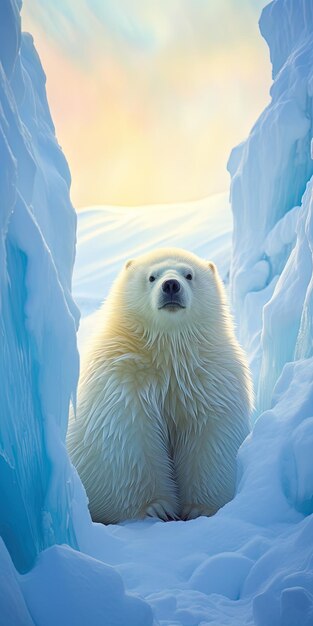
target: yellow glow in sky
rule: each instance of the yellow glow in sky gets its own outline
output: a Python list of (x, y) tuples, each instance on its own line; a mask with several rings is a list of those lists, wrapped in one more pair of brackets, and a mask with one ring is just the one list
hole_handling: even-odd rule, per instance
[(185, 201), (203, 197), (228, 188), (229, 182), (226, 164), (231, 148), (244, 139), (259, 114), (269, 99), (270, 69), (268, 50), (258, 31), (257, 21), (262, 3), (245, 0), (150, 0), (145, 3), (139, 0), (104, 1), (60, 0), (25, 0), (22, 16), (24, 29), (32, 33), (47, 77), (48, 98), (59, 141), (69, 162), (72, 175), (72, 201), (77, 208), (93, 204), (142, 204)]

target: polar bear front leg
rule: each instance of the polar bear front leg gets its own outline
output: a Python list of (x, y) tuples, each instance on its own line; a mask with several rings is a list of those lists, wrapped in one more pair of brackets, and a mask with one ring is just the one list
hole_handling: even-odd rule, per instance
[(241, 424), (236, 427), (226, 426), (222, 420), (215, 419), (199, 428), (195, 426), (186, 432), (180, 433), (176, 440), (174, 452), (174, 462), (177, 478), (181, 506), (179, 515), (183, 519), (193, 519), (201, 515), (211, 516), (234, 496), (236, 480), (236, 457), (238, 449), (248, 432), (248, 426)]
[[(126, 393), (113, 394), (109, 400), (98, 398), (95, 406), (82, 402), (79, 409), (76, 426), (72, 423), (68, 441), (71, 456), (86, 490), (89, 501), (89, 507), (93, 520), (108, 523), (116, 523), (123, 520), (152, 516), (168, 519), (177, 517), (178, 509), (176, 489), (172, 474), (172, 466), (168, 455), (167, 442), (158, 415), (149, 413), (149, 407), (142, 402), (140, 396), (130, 398)], [(80, 423), (86, 425), (84, 434), (79, 427)]]

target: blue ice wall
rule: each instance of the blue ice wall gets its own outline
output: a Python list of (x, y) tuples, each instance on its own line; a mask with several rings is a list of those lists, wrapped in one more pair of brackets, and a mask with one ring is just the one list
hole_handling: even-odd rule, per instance
[(310, 283), (312, 272), (312, 205), (311, 201), (313, 165), (311, 150), (313, 119), (313, 4), (304, 0), (275, 0), (264, 8), (260, 20), (260, 30), (268, 43), (273, 67), (273, 83), (270, 93), (270, 101), (252, 129), (248, 139), (233, 150), (228, 165), (231, 176), (231, 201), (234, 218), (233, 252), (230, 281), (233, 306), (241, 340), (250, 355), (256, 386), (258, 412), (270, 406), (274, 387), (286, 363), (312, 354), (312, 300)]
[(72, 511), (72, 471), (67, 458), (64, 443), (70, 397), (75, 395), (78, 372), (78, 355), (76, 345), (76, 329), (78, 313), (70, 295), (72, 270), (75, 252), (76, 217), (69, 197), (70, 175), (66, 161), (57, 142), (46, 98), (44, 73), (30, 35), (20, 35), (19, 1), (3, 0), (0, 5), (0, 286), (0, 531), (16, 567), (23, 572), (31, 567), (38, 552), (53, 543), (67, 543), (75, 547), (76, 539)]

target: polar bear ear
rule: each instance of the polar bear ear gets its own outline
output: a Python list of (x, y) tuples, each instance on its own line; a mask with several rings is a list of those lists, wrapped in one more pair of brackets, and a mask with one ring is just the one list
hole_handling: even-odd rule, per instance
[(131, 265), (133, 262), (132, 258), (131, 260), (128, 260), (125, 265), (125, 269), (128, 269)]
[(214, 263), (210, 261), (209, 263), (208, 261), (208, 266), (209, 268), (212, 272), (214, 275), (216, 272), (216, 267)]

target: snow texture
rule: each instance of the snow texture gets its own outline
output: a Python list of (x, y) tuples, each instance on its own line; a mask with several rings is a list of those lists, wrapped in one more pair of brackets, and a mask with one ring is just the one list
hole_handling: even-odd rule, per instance
[(20, 36), (19, 4), (13, 0), (0, 2), (0, 185), (1, 199), (0, 222), (0, 344), (1, 415), (0, 426), (0, 536), (0, 625), (37, 626), (101, 626), (198, 626), (311, 626), (313, 622), (313, 473), (311, 460), (313, 440), (312, 267), (313, 237), (313, 162), (311, 157), (313, 74), (313, 4), (305, 0), (275, 0), (261, 13), (260, 28), (270, 47), (274, 81), (270, 101), (245, 142), (233, 150), (229, 164), (234, 225), (232, 258), (230, 262), (230, 214), (225, 195), (182, 207), (90, 208), (78, 217), (78, 251), (73, 284), (75, 297), (84, 317), (79, 338), (82, 350), (93, 327), (96, 308), (106, 295), (112, 279), (126, 258), (163, 244), (181, 245), (216, 261), (226, 282), (230, 263), (230, 292), (239, 335), (249, 354), (256, 383), (258, 420), (239, 452), (237, 497), (211, 518), (164, 523), (153, 519), (106, 527), (90, 522), (84, 490), (66, 455), (64, 443), (70, 397), (75, 398), (78, 366), (75, 331), (79, 315), (70, 295), (75, 241), (75, 217), (68, 194), (70, 180), (67, 166), (56, 140), (45, 96), (44, 75), (29, 35)]

